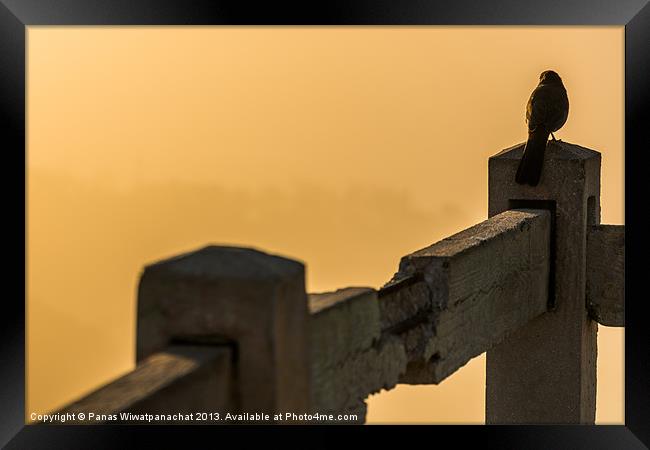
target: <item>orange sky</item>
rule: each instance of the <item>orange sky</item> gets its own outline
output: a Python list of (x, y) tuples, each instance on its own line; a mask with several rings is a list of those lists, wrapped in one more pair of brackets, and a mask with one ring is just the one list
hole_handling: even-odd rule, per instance
[[(569, 120), (556, 137), (602, 152), (602, 223), (623, 224), (624, 28), (614, 27), (28, 27), (27, 164), (28, 189), (27, 412), (43, 412), (58, 407), (133, 368), (135, 289), (141, 267), (150, 262), (211, 243), (252, 246), (305, 261), (310, 292), (329, 290), (350, 285), (381, 286), (395, 273), (400, 257), (487, 218), (487, 157), (526, 139), (525, 104), (542, 70), (554, 69), (563, 77), (571, 104)], [(485, 362), (482, 355), (438, 386), (403, 386), (370, 398), (368, 422), (483, 422)], [(597, 421), (623, 423), (623, 330), (599, 327)]]

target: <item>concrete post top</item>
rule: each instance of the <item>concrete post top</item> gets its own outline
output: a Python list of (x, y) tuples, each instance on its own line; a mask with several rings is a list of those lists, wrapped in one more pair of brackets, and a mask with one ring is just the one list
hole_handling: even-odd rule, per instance
[[(559, 140), (555, 141), (549, 140), (546, 149), (544, 160), (588, 160), (594, 158), (600, 158), (601, 154), (597, 151)], [(521, 159), (525, 145), (525, 142), (505, 149), (490, 157), (490, 160), (500, 159), (512, 159), (517, 160)]]
[(237, 382), (237, 403), (242, 411), (273, 413), (280, 412), (307, 411), (309, 407), (308, 315), (304, 263), (249, 248), (212, 245), (147, 266), (142, 274), (138, 288), (136, 357), (138, 361), (175, 343), (211, 345), (219, 344), (226, 340), (237, 344), (237, 360), (234, 366)]
[(301, 262), (270, 254), (251, 248), (210, 245), (200, 249), (154, 263), (145, 267), (145, 272), (147, 276), (158, 275), (168, 277), (196, 278), (205, 281), (230, 279), (270, 281), (280, 281), (287, 278), (304, 274), (304, 266)]
[[(511, 199), (550, 200), (556, 201), (571, 222), (582, 214), (583, 203), (590, 196), (594, 196), (594, 206), (599, 205), (599, 197), (601, 154), (597, 151), (567, 142), (549, 140), (546, 147), (540, 181), (537, 186), (522, 185), (515, 182), (515, 175), (524, 151), (525, 142), (506, 149), (489, 158), (488, 167), (489, 215), (491, 216), (512, 208)], [(593, 208), (592, 220), (597, 223), (596, 217), (599, 217), (599, 208)]]

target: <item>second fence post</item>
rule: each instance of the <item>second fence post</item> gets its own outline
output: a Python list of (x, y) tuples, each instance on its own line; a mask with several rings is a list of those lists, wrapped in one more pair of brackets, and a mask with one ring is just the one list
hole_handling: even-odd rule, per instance
[(508, 423), (594, 423), (596, 399), (596, 342), (597, 324), (590, 319), (587, 312), (585, 295), (586, 277), (586, 247), (587, 225), (600, 223), (600, 153), (592, 150), (559, 141), (550, 141), (547, 146), (542, 175), (538, 186), (520, 185), (515, 182), (515, 175), (523, 150), (523, 144), (503, 151), (489, 159), (489, 216), (517, 208), (548, 208), (552, 213), (551, 263), (549, 293), (549, 310), (487, 352), (486, 385), (486, 420), (487, 424)]

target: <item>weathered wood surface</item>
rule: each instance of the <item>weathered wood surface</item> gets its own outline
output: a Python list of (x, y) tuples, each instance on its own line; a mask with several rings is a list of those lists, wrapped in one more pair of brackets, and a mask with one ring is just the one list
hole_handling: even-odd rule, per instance
[(394, 333), (402, 337), (409, 362), (407, 371), (399, 382), (414, 384), (439, 383), (474, 357), (479, 355), (501, 341), (509, 334), (546, 310), (548, 297), (550, 241), (550, 214), (543, 210), (510, 210), (401, 259), (398, 274), (378, 293), (383, 330)]
[(366, 409), (365, 400), (367, 396), (380, 390), (393, 388), (398, 380), (399, 374), (406, 369), (406, 357), (401, 341), (393, 337), (381, 338), (379, 310), (375, 290), (368, 288), (346, 288), (334, 292), (309, 295), (311, 339), (312, 397), (313, 411), (324, 414), (353, 413), (358, 414), (360, 423), (365, 420)]
[(590, 319), (586, 307), (586, 242), (587, 226), (600, 224), (600, 153), (583, 147), (560, 141), (549, 141), (546, 148), (540, 182), (536, 187), (514, 183), (515, 174), (524, 150), (523, 143), (505, 150), (489, 159), (489, 216), (495, 216), (517, 205), (552, 204), (555, 211), (554, 249), (554, 309), (534, 319), (487, 353), (486, 376), (486, 422), (492, 424), (552, 423), (593, 424), (595, 419), (597, 323)]
[(186, 342), (202, 342), (221, 336), (238, 343), (238, 386), (243, 410), (264, 413), (304, 411), (309, 409), (308, 310), (303, 263), (266, 253), (254, 249), (220, 246), (209, 246), (146, 267), (139, 283), (137, 329), (137, 360), (163, 348), (179, 338)]
[(594, 225), (589, 228), (587, 235), (587, 282), (586, 291), (587, 305), (591, 318), (602, 325), (620, 327), (624, 326), (625, 262), (624, 250), (625, 246), (625, 227), (621, 225)]
[[(121, 418), (120, 413), (133, 413), (166, 414), (179, 413), (188, 414), (200, 411), (225, 411), (234, 406), (233, 387), (232, 348), (225, 346), (189, 346), (180, 345), (168, 347), (165, 351), (154, 354), (143, 360), (134, 370), (96, 390), (62, 409), (59, 413), (85, 413), (85, 420), (77, 420), (69, 423), (113, 423), (130, 422)], [(94, 413), (94, 418), (88, 415)]]
[(311, 330), (312, 404), (316, 412), (360, 412), (365, 415), (364, 399), (370, 394), (393, 387), (398, 383), (437, 383), (535, 317), (547, 310), (550, 243), (550, 214), (543, 210), (514, 210), (503, 213), (440, 242), (403, 258), (398, 272), (392, 280), (378, 292), (368, 288), (349, 288), (330, 293), (310, 294)]

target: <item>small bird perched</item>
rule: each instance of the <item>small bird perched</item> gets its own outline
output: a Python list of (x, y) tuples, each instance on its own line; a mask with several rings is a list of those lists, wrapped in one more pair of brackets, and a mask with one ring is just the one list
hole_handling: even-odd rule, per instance
[(553, 133), (561, 128), (565, 123), (568, 117), (569, 105), (567, 93), (561, 79), (557, 73), (551, 70), (541, 72), (539, 84), (532, 93), (527, 103), (526, 120), (528, 127), (528, 137), (515, 179), (517, 183), (536, 186), (540, 180), (545, 150), (549, 135), (555, 140)]

